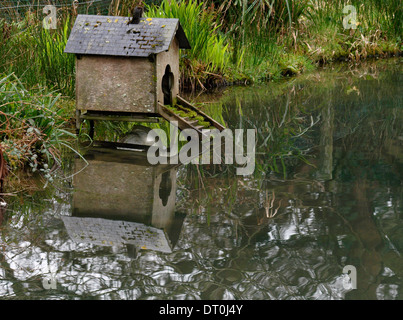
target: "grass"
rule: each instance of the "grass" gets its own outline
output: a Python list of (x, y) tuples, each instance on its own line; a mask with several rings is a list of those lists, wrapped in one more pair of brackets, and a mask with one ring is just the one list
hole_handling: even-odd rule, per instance
[[(238, 78), (243, 77), (252, 82), (257, 82), (269, 79), (275, 79), (301, 73), (323, 63), (344, 59), (357, 61), (372, 56), (393, 55), (401, 52), (401, 20), (402, 10), (399, 1), (391, 0), (376, 1), (370, 0), (363, 5), (358, 1), (349, 1), (335, 0), (330, 3), (322, 0), (302, 1), (246, 1), (241, 5), (229, 5), (233, 2), (229, 1), (223, 1), (217, 9), (223, 12), (223, 25), (227, 27), (230, 37), (230, 49), (233, 53), (233, 62), (237, 68)], [(344, 29), (343, 20), (347, 14), (342, 12), (346, 4), (351, 4), (356, 7), (358, 24), (356, 29)], [(231, 24), (231, 16), (242, 17)]]
[(66, 16), (66, 17), (61, 28), (56, 32), (42, 28), (38, 35), (36, 36), (37, 50), (37, 56), (38, 62), (37, 66), (42, 74), (45, 75), (47, 85), (58, 89), (67, 96), (74, 97), (75, 91), (75, 59), (74, 55), (64, 53), (64, 50), (67, 43), (71, 27), (70, 16)]
[[(402, 9), (399, 0), (369, 0), (363, 5), (358, 1), (335, 0), (330, 3), (323, 0), (250, 0), (246, 1), (184, 0), (141, 1), (113, 0), (110, 6), (110, 14), (129, 15), (133, 5), (146, 4), (146, 16), (153, 17), (179, 18), (193, 49), (181, 51), (181, 89), (186, 90), (207, 89), (229, 83), (249, 83), (276, 79), (301, 73), (312, 68), (316, 65), (340, 59), (359, 60), (369, 57), (401, 53), (401, 31)], [(27, 87), (44, 86), (52, 90), (58, 90), (64, 95), (74, 98), (74, 56), (62, 53), (73, 22), (70, 10), (61, 10), (58, 16), (58, 29), (49, 31), (42, 28), (38, 13), (28, 12), (23, 19), (10, 22), (0, 19), (0, 55), (8, 58), (0, 66), (0, 73), (7, 74), (14, 72)], [(346, 4), (354, 5), (357, 11), (357, 29), (343, 29), (343, 20), (347, 14), (342, 11)]]
[(350, 1), (348, 4), (355, 6), (357, 13), (357, 18), (355, 29), (345, 29), (343, 26), (343, 20), (348, 14), (343, 13), (343, 9), (347, 2), (339, 0), (332, 1), (332, 6), (328, 6), (322, 1), (313, 1), (314, 5), (308, 10), (304, 24), (304, 34), (301, 38), (301, 43), (306, 45), (304, 52), (310, 56), (314, 61), (330, 61), (345, 58), (352, 60), (359, 60), (376, 55), (396, 54), (401, 51), (401, 25), (402, 11), (400, 2), (395, 0), (383, 0), (379, 1), (369, 0), (365, 2), (365, 5), (358, 1)]
[(0, 128), (1, 146), (7, 163), (12, 169), (21, 168), (31, 168), (33, 172), (39, 170), (44, 172), (46, 178), (50, 178), (50, 174), (51, 168), (55, 165), (60, 165), (61, 155), (61, 150), (65, 148), (72, 148), (67, 139), (76, 137), (65, 129), (70, 118), (69, 116), (72, 105), (61, 105), (61, 95), (53, 92), (47, 92), (42, 89), (32, 90), (27, 90), (14, 73), (7, 76), (0, 77)]
[(211, 86), (211, 84), (221, 80), (224, 73), (227, 68), (229, 61), (228, 43), (225, 42), (225, 37), (221, 36), (218, 31), (220, 26), (217, 23), (217, 14), (203, 3), (196, 0), (180, 1), (175, 1), (163, 0), (160, 6), (152, 5), (146, 7), (148, 17), (163, 18), (178, 18), (189, 40), (191, 46), (191, 50), (182, 51), (181, 63), (182, 81), (182, 88), (191, 88)]
[(73, 98), (75, 94), (75, 57), (63, 53), (71, 28), (70, 15), (62, 15), (57, 23), (61, 27), (56, 30), (45, 30), (34, 12), (27, 12), (23, 20), (9, 22), (0, 19), (0, 52), (0, 56), (5, 58), (0, 65), (0, 127), (1, 147), (7, 163), (11, 170), (24, 168), (34, 172), (42, 172), (46, 179), (51, 180), (52, 168), (61, 164), (61, 155), (63, 150), (73, 146), (68, 140), (75, 138), (68, 130), (74, 106)]
[(48, 30), (44, 29), (34, 13), (28, 13), (22, 21), (8, 23), (4, 20), (0, 20), (0, 27), (3, 31), (0, 35), (0, 55), (7, 58), (4, 62), (0, 64), (0, 74), (9, 74), (14, 73), (25, 86), (29, 88), (38, 87), (45, 87), (51, 90), (57, 90), (65, 96), (74, 97), (75, 87), (74, 71), (75, 69), (75, 56), (63, 53), (71, 28), (70, 15), (65, 15), (60, 19), (59, 24), (62, 27), (55, 30)]

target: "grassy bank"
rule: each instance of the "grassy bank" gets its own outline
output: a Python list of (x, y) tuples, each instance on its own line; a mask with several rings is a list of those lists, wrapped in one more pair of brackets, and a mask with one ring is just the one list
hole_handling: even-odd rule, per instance
[(399, 0), (367, 0), (364, 5), (359, 1), (289, 0), (221, 1), (207, 0), (203, 3), (195, 0), (181, 1), (173, 1), (163, 0), (161, 4), (148, 6), (148, 15), (152, 17), (175, 17), (180, 19), (192, 45), (192, 51), (183, 53), (182, 61), (182, 78), (186, 88), (205, 87), (237, 82), (243, 83), (259, 82), (297, 74), (335, 60), (350, 60), (357, 61), (370, 57), (395, 55), (401, 53), (401, 31), (402, 9)]
[[(203, 89), (236, 82), (247, 83), (276, 79), (304, 72), (321, 64), (344, 59), (357, 61), (369, 57), (399, 54), (402, 48), (401, 33), (402, 7), (399, 0), (367, 0), (364, 5), (359, 1), (335, 0), (331, 1), (319, 0), (247, 0), (243, 1), (189, 0), (136, 1), (145, 4), (147, 17), (156, 17), (179, 18), (193, 49), (181, 51), (181, 86), (183, 90)], [(5, 74), (15, 73), (27, 87), (42, 86), (59, 90), (64, 95), (74, 97), (74, 56), (62, 53), (75, 18), (69, 6), (58, 10), (58, 29), (49, 31), (43, 28), (41, 19), (43, 15), (40, 11), (28, 12), (22, 17), (11, 20), (0, 19), (0, 56), (4, 59), (0, 66), (0, 73)], [(112, 0), (108, 14), (129, 15), (133, 2), (124, 0)], [(352, 5), (356, 11), (356, 21), (346, 19), (352, 14), (351, 10), (343, 11), (347, 5)]]

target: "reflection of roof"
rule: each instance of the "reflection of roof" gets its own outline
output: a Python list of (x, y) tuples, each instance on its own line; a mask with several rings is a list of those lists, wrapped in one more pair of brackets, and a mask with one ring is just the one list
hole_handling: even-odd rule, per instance
[(178, 39), (180, 48), (186, 49), (191, 48), (178, 19), (147, 18), (142, 18), (139, 24), (127, 24), (129, 17), (106, 16), (90, 15), (78, 15), (66, 46), (65, 51), (67, 53), (104, 55), (136, 57), (148, 57), (149, 55), (167, 51), (175, 35)]
[(103, 246), (117, 246), (129, 244), (134, 245), (141, 249), (148, 249), (168, 253), (172, 252), (166, 235), (163, 230), (145, 225), (140, 223), (102, 219), (103, 218), (83, 218), (79, 217), (63, 216), (62, 218), (70, 238), (77, 242), (86, 242)]

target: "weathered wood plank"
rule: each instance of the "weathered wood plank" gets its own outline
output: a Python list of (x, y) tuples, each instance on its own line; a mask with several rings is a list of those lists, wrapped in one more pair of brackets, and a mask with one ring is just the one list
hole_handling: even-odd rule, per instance
[(114, 121), (135, 122), (142, 122), (157, 123), (161, 121), (157, 118), (137, 117), (129, 116), (123, 117), (125, 116), (104, 116), (98, 115), (100, 116), (94, 115), (82, 115), (81, 114), (80, 119), (85, 120), (89, 120), (110, 121)]

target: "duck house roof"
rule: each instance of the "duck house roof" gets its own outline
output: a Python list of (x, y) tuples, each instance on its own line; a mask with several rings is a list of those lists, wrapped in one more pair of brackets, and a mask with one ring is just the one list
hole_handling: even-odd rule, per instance
[(176, 35), (181, 49), (190, 49), (190, 45), (183, 29), (180, 24), (179, 19), (149, 18), (141, 18), (139, 24), (128, 24), (130, 17), (87, 15), (78, 15), (72, 30), (65, 49), (65, 53), (70, 53), (88, 55), (103, 55), (116, 56), (139, 57), (147, 57), (153, 54), (157, 54), (169, 50), (169, 46)]

